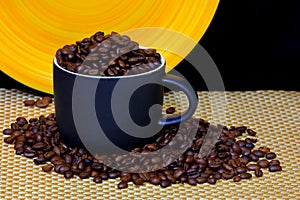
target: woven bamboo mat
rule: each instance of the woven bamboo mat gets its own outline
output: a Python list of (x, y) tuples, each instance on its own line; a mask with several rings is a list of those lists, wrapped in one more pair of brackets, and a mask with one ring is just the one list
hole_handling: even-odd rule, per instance
[[(264, 169), (264, 176), (260, 178), (254, 178), (235, 183), (231, 180), (219, 180), (216, 185), (205, 184), (194, 186), (179, 184), (174, 185), (165, 189), (149, 184), (141, 186), (136, 186), (130, 183), (128, 188), (121, 190), (117, 189), (117, 180), (105, 181), (101, 184), (96, 184), (90, 179), (82, 180), (78, 177), (66, 181), (63, 176), (53, 172), (49, 174), (42, 171), (40, 167), (33, 164), (33, 160), (20, 156), (15, 156), (13, 147), (3, 143), (3, 135), (1, 131), (0, 136), (0, 199), (124, 199), (174, 199), (223, 198), (292, 199), (300, 198), (300, 155), (299, 151), (300, 137), (300, 92), (286, 91), (253, 91), (249, 92), (226, 92), (226, 106), (221, 108), (225, 111), (216, 118), (210, 105), (209, 96), (214, 93), (199, 92), (199, 105), (195, 116), (203, 118), (209, 121), (221, 121), (225, 126), (237, 125), (245, 125), (257, 131), (258, 142), (257, 147), (266, 145), (276, 152), (283, 168), (283, 172), (270, 173)], [(22, 100), (37, 98), (33, 95), (16, 90), (0, 89), (0, 130), (10, 126), (17, 116), (36, 117), (42, 114), (46, 115), (54, 112), (54, 105), (50, 104), (49, 108), (43, 109), (23, 106)], [(172, 105), (177, 105), (178, 101), (174, 100), (174, 93), (169, 93), (165, 98), (165, 107)], [(184, 95), (176, 92), (176, 96), (186, 101)], [(218, 103), (218, 93), (216, 93), (217, 106), (225, 106)], [(185, 109), (187, 102), (181, 108)]]

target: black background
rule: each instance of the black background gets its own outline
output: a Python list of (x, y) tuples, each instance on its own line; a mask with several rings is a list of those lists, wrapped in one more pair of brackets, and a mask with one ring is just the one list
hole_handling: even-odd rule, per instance
[[(199, 42), (211, 56), (215, 62), (220, 72), (224, 82), (226, 90), (261, 90), (265, 89), (280, 90), (293, 90), (300, 91), (300, 73), (296, 71), (300, 66), (300, 1), (294, 0), (285, 1), (267, 0), (220, 0), (217, 11), (207, 31)], [(190, 81), (196, 90), (208, 90), (200, 75), (196, 76), (188, 62), (184, 60), (175, 68), (180, 72)], [(21, 89), (35, 91), (17, 82), (0, 71), (0, 87)]]

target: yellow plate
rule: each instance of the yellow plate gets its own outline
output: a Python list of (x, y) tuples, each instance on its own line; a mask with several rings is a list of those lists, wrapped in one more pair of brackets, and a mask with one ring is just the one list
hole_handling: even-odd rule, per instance
[[(149, 0), (143, 1), (121, 0), (108, 0), (110, 1), (96, 0), (81, 1), (77, 0), (49, 0), (45, 1), (35, 0), (10, 0), (8, 1), (0, 1), (0, 69), (5, 73), (22, 83), (35, 89), (52, 94), (52, 60), (56, 50), (64, 45), (73, 43), (98, 31), (104, 31), (106, 34), (112, 31), (123, 32), (132, 29), (147, 27), (157, 27), (170, 29), (184, 34), (199, 42), (210, 23), (220, 0), (199, 0), (195, 1), (175, 0)], [(168, 65), (167, 71), (176, 66), (183, 59), (171, 53), (164, 54)], [(188, 46), (190, 52), (194, 46)], [(137, 41), (142, 45), (142, 41)]]

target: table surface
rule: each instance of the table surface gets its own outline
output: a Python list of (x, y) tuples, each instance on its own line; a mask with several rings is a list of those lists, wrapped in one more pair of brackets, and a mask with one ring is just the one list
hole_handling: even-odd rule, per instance
[[(54, 172), (50, 173), (43, 172), (40, 167), (34, 164), (32, 159), (28, 159), (14, 154), (13, 146), (3, 143), (3, 135), (1, 130), (0, 137), (0, 199), (100, 199), (104, 198), (115, 199), (180, 199), (215, 198), (220, 199), (225, 198), (286, 199), (295, 199), (300, 198), (300, 155), (299, 151), (300, 137), (300, 92), (292, 91), (251, 91), (237, 92), (199, 92), (199, 106), (194, 116), (202, 118), (214, 123), (221, 123), (227, 126), (238, 126), (245, 125), (257, 131), (258, 142), (257, 147), (266, 145), (276, 152), (283, 168), (282, 172), (270, 173), (264, 169), (264, 176), (260, 178), (254, 177), (249, 180), (243, 180), (237, 184), (230, 180), (219, 180), (216, 185), (205, 184), (194, 186), (186, 184), (176, 184), (165, 189), (158, 186), (147, 184), (136, 186), (130, 183), (128, 188), (121, 190), (117, 189), (117, 180), (111, 180), (105, 181), (101, 184), (96, 184), (90, 179), (81, 180), (77, 177), (67, 181), (63, 176)], [(7, 128), (18, 116), (31, 117), (37, 117), (42, 114), (46, 115), (54, 112), (54, 105), (50, 104), (49, 108), (43, 109), (32, 107), (24, 107), (22, 102), (26, 99), (35, 99), (39, 97), (15, 89), (9, 90), (0, 88), (0, 130)], [(165, 97), (164, 108), (172, 105), (177, 107), (177, 111), (185, 110), (188, 105), (183, 93), (168, 93)]]

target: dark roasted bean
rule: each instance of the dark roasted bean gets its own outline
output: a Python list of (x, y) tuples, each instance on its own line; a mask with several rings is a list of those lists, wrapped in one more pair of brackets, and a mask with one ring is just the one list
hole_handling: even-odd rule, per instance
[(16, 120), (17, 122), (16, 123), (20, 126), (22, 127), (23, 126), (28, 123), (26, 119), (27, 118), (22, 117), (18, 117)]
[(199, 177), (196, 179), (197, 183), (201, 184), (206, 182), (207, 178), (203, 177)]
[(257, 135), (256, 134), (256, 132), (255, 131), (251, 129), (247, 129), (247, 131), (248, 135), (253, 136)]
[(260, 160), (256, 163), (262, 168), (268, 168), (269, 164), (269, 161), (265, 159), (261, 160)]
[(255, 176), (258, 177), (262, 177), (263, 175), (263, 171), (261, 169), (257, 169), (256, 171), (255, 169)]
[(95, 177), (94, 177), (93, 181), (96, 183), (102, 183), (102, 178), (98, 176), (97, 176)]
[(233, 178), (234, 174), (233, 170), (232, 172), (226, 172), (222, 173), (222, 177), (225, 179), (229, 179)]
[(275, 165), (273, 166), (269, 166), (269, 171), (271, 172), (275, 172), (283, 170), (281, 169), (283, 168), (279, 165)]
[(13, 133), (12, 129), (6, 128), (8, 129), (4, 129), (3, 132), (4, 135), (11, 135)]
[(128, 183), (123, 181), (121, 181), (118, 185), (118, 189), (124, 189), (128, 187)]
[(197, 183), (196, 179), (194, 178), (187, 178), (187, 183), (190, 185), (196, 185)]
[(78, 176), (82, 179), (90, 178), (89, 177), (90, 174), (88, 172), (84, 171), (78, 174)]
[(207, 179), (207, 183), (212, 184), (216, 184), (216, 179), (211, 177), (210, 177)]
[(15, 140), (15, 137), (11, 135), (11, 136), (5, 138), (4, 141), (4, 142), (8, 144), (12, 144)]
[(48, 164), (44, 166), (43, 165), (42, 170), (45, 172), (50, 172), (53, 168), (54, 166), (50, 164)]
[(109, 178), (115, 178), (119, 177), (119, 176), (118, 172), (109, 172), (108, 174)]
[(252, 153), (258, 157), (261, 158), (265, 156), (265, 153), (263, 151), (257, 150), (253, 150)]
[(136, 178), (138, 179), (134, 179), (133, 182), (135, 185), (142, 185), (144, 182), (145, 181), (141, 178)]
[(35, 101), (33, 100), (24, 100), (23, 102), (25, 106), (33, 106), (35, 103)]
[(256, 164), (249, 164), (248, 166), (247, 164), (247, 169), (251, 171), (255, 171), (260, 169), (260, 166)]
[(149, 181), (151, 183), (154, 185), (159, 185), (161, 181), (161, 178), (157, 176), (153, 176), (155, 177), (151, 177)]
[(49, 102), (50, 103), (52, 103), (52, 98), (48, 96), (44, 96), (43, 98), (42, 96), (42, 100), (45, 100)]
[(38, 142), (36, 143), (31, 147), (36, 150), (39, 149), (43, 149), (41, 148), (45, 147), (45, 144), (41, 142)]
[(262, 151), (266, 154), (270, 152), (270, 148), (266, 147), (259, 147), (258, 150)]
[(270, 152), (266, 154), (265, 157), (270, 160), (271, 159), (275, 159), (277, 157), (275, 153), (271, 152)]
[(257, 162), (259, 159), (259, 157), (252, 153), (249, 155), (249, 158), (253, 161)]
[(185, 170), (179, 169), (174, 172), (174, 176), (176, 179), (181, 176), (184, 172), (184, 171)]
[(70, 170), (71, 169), (70, 166), (71, 165), (65, 164), (61, 166), (59, 170), (59, 172), (63, 174)]
[(241, 179), (241, 177), (239, 176), (234, 176), (233, 179), (234, 182), (239, 182)]
[(24, 152), (24, 156), (28, 158), (34, 158), (36, 155), (36, 151), (32, 150), (25, 150)]
[[(64, 173), (64, 177), (67, 179), (69, 179), (73, 177), (74, 175), (72, 171), (68, 171)], [(60, 170), (61, 170), (61, 169), (60, 168)]]
[(168, 180), (163, 180), (160, 182), (160, 186), (163, 188), (165, 188), (171, 185), (171, 182)]
[(280, 161), (278, 160), (272, 160), (269, 162), (269, 166), (275, 166), (280, 165)]
[(240, 175), (241, 179), (249, 179), (253, 176), (249, 173), (241, 173)]
[(168, 114), (172, 114), (176, 111), (174, 107), (170, 107), (166, 109), (166, 113)]
[(108, 177), (107, 173), (100, 173), (99, 176), (100, 178), (101, 176), (102, 180), (107, 180), (108, 178)]
[(40, 108), (46, 108), (49, 104), (48, 100), (47, 100), (40, 99), (36, 101), (36, 106)]

